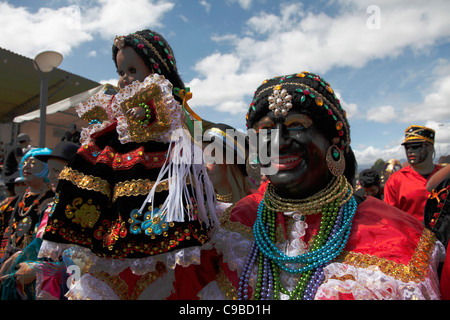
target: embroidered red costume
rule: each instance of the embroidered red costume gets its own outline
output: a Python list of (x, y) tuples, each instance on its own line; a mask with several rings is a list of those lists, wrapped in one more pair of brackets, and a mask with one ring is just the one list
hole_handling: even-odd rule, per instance
[[(439, 299), (439, 286), (436, 270), (437, 262), (443, 259), (444, 253), (442, 245), (435, 241), (435, 236), (421, 225), (415, 218), (373, 197), (369, 197), (359, 205), (354, 217), (350, 236), (343, 252), (339, 257), (325, 267), (325, 279), (319, 287), (315, 296), (317, 300), (328, 299)], [(246, 197), (221, 216), (221, 227), (216, 230), (212, 242), (220, 256), (215, 256), (210, 251), (209, 261), (202, 256), (203, 267), (211, 263), (210, 269), (193, 266), (189, 278), (194, 284), (175, 287), (181, 293), (176, 297), (195, 298), (195, 291), (202, 285), (208, 283), (197, 296), (203, 299), (235, 299), (243, 266), (254, 239), (252, 228), (256, 218), (258, 206), (263, 197), (263, 191)], [(277, 243), (281, 243), (292, 234), (293, 218), (278, 212), (277, 221)], [(321, 214), (305, 216), (305, 233), (300, 239), (307, 245), (311, 239), (317, 233)], [(220, 257), (221, 261), (215, 280), (210, 282), (214, 261)], [(285, 278), (285, 285), (289, 287), (289, 279)]]

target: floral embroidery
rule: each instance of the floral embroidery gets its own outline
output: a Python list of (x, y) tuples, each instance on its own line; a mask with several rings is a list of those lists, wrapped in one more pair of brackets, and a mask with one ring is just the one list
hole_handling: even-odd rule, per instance
[[(130, 224), (130, 232), (134, 234), (139, 234), (143, 232), (148, 236), (161, 235), (163, 232), (166, 237), (168, 232), (166, 232), (169, 228), (169, 223), (166, 222), (166, 217), (159, 212), (160, 211), (157, 207), (153, 212), (149, 211), (145, 212), (144, 214), (140, 213), (138, 209), (135, 209), (131, 211), (129, 222)], [(143, 216), (144, 216), (143, 221), (138, 219)], [(170, 223), (170, 227), (174, 225), (173, 223)]]
[(94, 232), (94, 237), (98, 240), (103, 240), (103, 246), (108, 248), (109, 250), (113, 250), (113, 247), (119, 238), (124, 238), (127, 234), (127, 229), (123, 220), (120, 218), (112, 222), (106, 219), (102, 221), (102, 225)]
[(432, 190), (432, 194), (430, 194), (429, 198), (432, 199), (436, 199), (438, 203), (436, 207), (438, 211), (434, 213), (429, 223), (429, 226), (433, 229), (440, 216), (442, 212), (442, 210), (447, 199), (450, 187), (450, 185), (449, 185), (438, 192), (435, 191), (437, 190)]
[(80, 224), (84, 228), (92, 228), (99, 218), (100, 214), (100, 206), (92, 204), (93, 199), (89, 199), (85, 204), (83, 199), (78, 197), (73, 200), (72, 204), (68, 204), (65, 210), (65, 214), (68, 219), (72, 219), (72, 223)]

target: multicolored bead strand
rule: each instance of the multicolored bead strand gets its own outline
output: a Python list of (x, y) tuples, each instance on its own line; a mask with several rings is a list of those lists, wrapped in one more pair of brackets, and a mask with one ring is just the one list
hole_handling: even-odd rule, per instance
[[(268, 208), (265, 204), (269, 204), (270, 200), (266, 198), (261, 202), (258, 208), (257, 219), (253, 227), (255, 240), (245, 263), (239, 283), (238, 299), (248, 299), (248, 281), (256, 263), (258, 264), (257, 279), (254, 295), (254, 299), (262, 299), (279, 298), (280, 294), (288, 295), (290, 299), (303, 299), (308, 300), (313, 299), (317, 290), (324, 278), (324, 267), (341, 253), (344, 248), (350, 234), (353, 217), (356, 211), (357, 203), (352, 196), (349, 201), (340, 206), (342, 199), (338, 198), (322, 207), (322, 218), (318, 233), (315, 238), (308, 253), (293, 257), (286, 255), (275, 246), (276, 240), (276, 212)], [(300, 279), (291, 293), (281, 284), (280, 275), (281, 270), (290, 274), (300, 274)], [(353, 190), (348, 188), (346, 199)], [(287, 267), (294, 264), (300, 265), (297, 267)]]

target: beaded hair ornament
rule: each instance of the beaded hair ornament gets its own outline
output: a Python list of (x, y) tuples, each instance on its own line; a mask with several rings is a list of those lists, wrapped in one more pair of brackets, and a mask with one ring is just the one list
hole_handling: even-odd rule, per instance
[[(308, 72), (304, 71), (301, 73), (283, 76), (265, 80), (262, 84), (256, 91), (248, 112), (246, 117), (247, 121), (247, 128), (249, 128), (258, 120), (258, 116), (261, 116), (261, 109), (266, 107), (273, 112), (275, 116), (286, 116), (290, 110), (295, 109), (302, 110), (307, 109), (309, 112), (317, 117), (322, 118), (319, 114), (323, 114), (332, 123), (334, 128), (327, 128), (327, 132), (331, 130), (332, 137), (331, 142), (340, 148), (338, 149), (348, 151), (350, 143), (350, 132), (345, 110), (344, 110), (329, 83), (319, 76)], [(314, 81), (311, 85), (305, 83), (308, 78)], [(294, 103), (294, 100), (298, 102), (297, 96), (300, 96), (299, 103)], [(330, 101), (331, 96), (336, 102)]]
[[(154, 45), (148, 40), (138, 33), (134, 33), (130, 35), (133, 39), (133, 43), (137, 49), (137, 53), (148, 58), (143, 60), (155, 73), (162, 74), (160, 63), (164, 66), (165, 70), (169, 73), (173, 72), (169, 66), (169, 63), (175, 71), (177, 69), (176, 64), (172, 50), (167, 44), (167, 47), (161, 39), (160, 39), (159, 35), (151, 31), (147, 31), (151, 39), (161, 47), (162, 51), (166, 54), (166, 58), (163, 58), (160, 53)], [(126, 46), (125, 36), (121, 35), (117, 35), (114, 39), (114, 46), (119, 50)], [(150, 62), (151, 64), (147, 63)]]

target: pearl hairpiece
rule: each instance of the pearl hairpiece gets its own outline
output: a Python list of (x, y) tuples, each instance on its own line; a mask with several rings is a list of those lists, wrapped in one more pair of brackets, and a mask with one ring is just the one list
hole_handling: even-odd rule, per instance
[(273, 94), (268, 97), (269, 105), (269, 109), (273, 111), (275, 116), (277, 116), (281, 114), (285, 117), (287, 115), (289, 110), (293, 107), (292, 102), (292, 96), (288, 94), (287, 90), (283, 88), (280, 92), (281, 86), (276, 86), (274, 89)]

